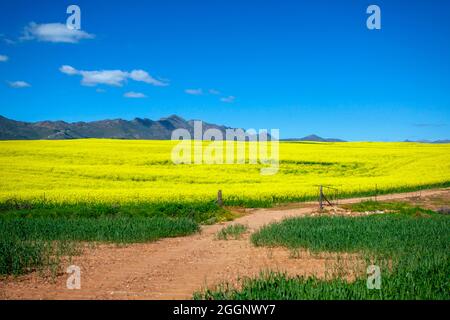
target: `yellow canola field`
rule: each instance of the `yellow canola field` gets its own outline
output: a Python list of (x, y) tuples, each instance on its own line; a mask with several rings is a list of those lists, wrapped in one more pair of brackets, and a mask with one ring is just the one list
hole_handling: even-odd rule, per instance
[(450, 144), (386, 143), (353, 142), (349, 143), (301, 143), (281, 142), (279, 146), (280, 154), (278, 174), (265, 176), (260, 174), (261, 165), (247, 164), (184, 164), (174, 165), (171, 160), (171, 151), (177, 142), (165, 141), (88, 139), (83, 140), (47, 141), (0, 141), (0, 202), (11, 198), (28, 199), (44, 199), (66, 202), (100, 201), (104, 202), (163, 201), (201, 201), (214, 199), (219, 189), (223, 190), (224, 200), (249, 201), (294, 201), (306, 196), (314, 196), (317, 192), (317, 185), (322, 184), (337, 187), (341, 193), (361, 194), (375, 190), (393, 190), (400, 191), (427, 185), (444, 184), (450, 182)]

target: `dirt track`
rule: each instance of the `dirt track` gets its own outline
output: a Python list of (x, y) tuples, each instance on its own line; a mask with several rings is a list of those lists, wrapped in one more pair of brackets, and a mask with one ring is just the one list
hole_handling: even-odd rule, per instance
[[(289, 251), (281, 248), (254, 248), (249, 241), (249, 234), (262, 226), (288, 217), (310, 215), (317, 209), (317, 204), (303, 203), (277, 208), (252, 210), (249, 214), (228, 223), (202, 227), (201, 233), (186, 237), (164, 239), (151, 243), (126, 245), (128, 246), (101, 245), (91, 248), (87, 247), (82, 255), (75, 257), (71, 263), (81, 267), (81, 290), (68, 290), (66, 286), (67, 274), (62, 273), (54, 279), (42, 277), (35, 273), (14, 279), (10, 278), (0, 282), (0, 299), (190, 299), (194, 291), (225, 281), (234, 282), (240, 277), (256, 275), (262, 270), (272, 270), (285, 271), (291, 274), (299, 274), (324, 276), (327, 268), (335, 259), (332, 254), (314, 255), (304, 252), (294, 259)], [(239, 240), (215, 241), (215, 233), (225, 226), (234, 223), (246, 224), (249, 228), (249, 232)], [(377, 200), (395, 200), (413, 198), (411, 201), (437, 196), (450, 197), (450, 189), (445, 189), (379, 196)], [(356, 198), (339, 201), (341, 203), (354, 203), (368, 198)]]

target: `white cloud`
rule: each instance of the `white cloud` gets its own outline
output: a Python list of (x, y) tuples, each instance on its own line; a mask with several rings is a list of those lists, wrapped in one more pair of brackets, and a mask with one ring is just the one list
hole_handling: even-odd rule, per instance
[(127, 73), (120, 70), (103, 70), (101, 71), (80, 71), (79, 73), (82, 77), (82, 82), (81, 80), (82, 85), (89, 86), (95, 86), (98, 84), (103, 84), (113, 86), (122, 86), (124, 81), (127, 79)]
[(57, 23), (53, 23), (39, 24), (32, 22), (25, 27), (23, 31), (23, 35), (19, 40), (35, 40), (47, 42), (76, 43), (83, 39), (91, 39), (96, 36), (81, 30), (71, 29), (67, 28), (66, 24)]
[(203, 90), (201, 89), (187, 89), (186, 88), (185, 93), (192, 95), (201, 95), (203, 94)]
[(15, 44), (15, 41), (11, 40), (12, 39), (6, 38), (7, 37), (3, 34), (0, 34), (0, 39), (1, 39), (6, 43), (10, 45), (13, 44)]
[(95, 86), (98, 84), (103, 84), (113, 86), (122, 86), (125, 81), (129, 79), (136, 81), (143, 82), (157, 86), (165, 86), (169, 84), (155, 79), (151, 76), (144, 70), (134, 70), (130, 72), (118, 70), (110, 70), (90, 71), (78, 70), (68, 65), (62, 65), (59, 70), (63, 73), (69, 75), (81, 75), (82, 79), (80, 84), (87, 86)]
[(5, 55), (0, 55), (0, 62), (5, 62), (9, 60), (9, 57)]
[(151, 84), (155, 86), (166, 86), (169, 85), (165, 82), (164, 82), (157, 80), (148, 74), (146, 71), (142, 70), (133, 70), (129, 75), (130, 78), (136, 81), (141, 81), (146, 83)]
[(80, 73), (76, 69), (68, 65), (64, 65), (62, 66), (61, 66), (59, 70), (63, 73), (70, 75), (74, 75)]
[(28, 83), (24, 81), (8, 81), (9, 86), (13, 88), (24, 88), (32, 86)]
[(132, 92), (126, 92), (124, 95), (124, 97), (129, 98), (144, 98), (148, 97), (146, 95), (142, 93), (136, 92), (130, 91)]
[(233, 96), (226, 96), (228, 97), (224, 97), (220, 99), (223, 102), (229, 103), (233, 103), (235, 101), (235, 97)]

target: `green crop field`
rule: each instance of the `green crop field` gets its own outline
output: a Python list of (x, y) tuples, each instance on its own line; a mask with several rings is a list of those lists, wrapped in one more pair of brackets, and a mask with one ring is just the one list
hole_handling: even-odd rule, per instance
[(354, 206), (355, 210), (368, 208), (375, 209), (388, 209), (396, 211), (389, 214), (355, 217), (332, 217), (328, 216), (292, 218), (266, 226), (252, 235), (251, 240), (255, 246), (279, 246), (291, 249), (305, 248), (314, 253), (324, 252), (353, 253), (357, 254), (369, 264), (379, 265), (381, 269), (382, 281), (381, 289), (368, 290), (366, 270), (362, 270), (355, 280), (350, 282), (338, 277), (331, 279), (320, 279), (316, 277), (291, 277), (278, 273), (266, 273), (257, 278), (245, 280), (240, 289), (224, 284), (215, 289), (197, 293), (193, 296), (198, 299), (443, 299), (447, 301), (450, 297), (450, 216), (438, 214), (432, 211), (397, 203), (387, 204), (372, 202), (367, 204), (358, 204)]
[(50, 218), (0, 218), (0, 275), (12, 274), (16, 275), (39, 269), (46, 268), (55, 264), (61, 257), (70, 256), (76, 253), (77, 243), (86, 241), (99, 242), (128, 243), (153, 241), (163, 237), (184, 236), (198, 231), (200, 226), (194, 221), (187, 218), (181, 218), (153, 217), (149, 218), (141, 217), (104, 217), (95, 219), (91, 218)]

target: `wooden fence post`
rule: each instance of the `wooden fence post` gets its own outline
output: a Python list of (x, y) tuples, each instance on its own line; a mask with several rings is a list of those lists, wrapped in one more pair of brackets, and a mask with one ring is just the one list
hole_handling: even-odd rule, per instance
[(218, 190), (217, 199), (217, 204), (222, 207), (223, 206), (222, 191), (223, 190)]
[(319, 201), (319, 206), (320, 210), (323, 210), (323, 188), (321, 184), (320, 186)]

